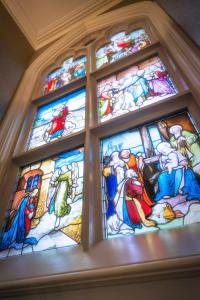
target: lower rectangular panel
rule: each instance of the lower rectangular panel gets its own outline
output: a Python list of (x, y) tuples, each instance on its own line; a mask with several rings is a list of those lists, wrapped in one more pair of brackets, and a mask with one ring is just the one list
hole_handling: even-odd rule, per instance
[(102, 189), (106, 239), (107, 238), (117, 237), (129, 234), (140, 234), (163, 229), (168, 229), (200, 222), (200, 150), (199, 135), (194, 123), (187, 112), (183, 112), (115, 135), (101, 140), (101, 146), (102, 172)]
[(20, 174), (16, 192), (15, 192), (11, 206), (5, 224), (1, 238), (0, 251), (0, 257), (16, 255), (65, 246), (78, 245), (81, 241), (81, 223), (83, 190), (83, 174), (84, 152), (84, 148), (79, 148), (74, 150), (59, 154), (45, 160), (23, 167)]

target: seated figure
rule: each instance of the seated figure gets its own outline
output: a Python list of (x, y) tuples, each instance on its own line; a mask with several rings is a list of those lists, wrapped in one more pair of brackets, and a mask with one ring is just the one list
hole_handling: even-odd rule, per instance
[(179, 195), (186, 195), (186, 200), (200, 200), (200, 187), (195, 174), (193, 170), (189, 167), (189, 163), (186, 157), (184, 156), (178, 151), (172, 148), (170, 144), (166, 142), (162, 142), (157, 146), (157, 150), (160, 155), (160, 160), (159, 158), (161, 172), (158, 177), (158, 193), (156, 194), (155, 201), (158, 201), (164, 198), (165, 199), (178, 196)]

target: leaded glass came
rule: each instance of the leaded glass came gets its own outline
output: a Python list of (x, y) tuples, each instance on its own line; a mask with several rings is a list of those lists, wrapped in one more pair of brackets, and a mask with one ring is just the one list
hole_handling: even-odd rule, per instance
[(106, 238), (118, 237), (128, 234), (140, 234), (163, 229), (167, 229), (187, 225), (193, 223), (200, 222), (200, 144), (199, 135), (187, 113), (181, 113), (174, 116), (162, 119), (153, 123), (103, 139), (101, 146), (103, 171), (102, 169), (103, 184), (102, 187), (105, 227)]
[(81, 88), (83, 89), (78, 90), (52, 102), (43, 106), (39, 107), (37, 112), (33, 126), (29, 137), (27, 145), (27, 150), (32, 149), (46, 144), (59, 139), (62, 137), (66, 136), (84, 129), (85, 125), (85, 109), (86, 93), (85, 88)]
[(96, 67), (97, 69), (106, 64), (109, 64), (122, 58), (130, 54), (135, 53), (151, 44), (150, 40), (144, 29), (139, 29), (127, 34), (124, 32), (120, 32), (111, 37), (111, 42), (97, 50), (96, 55)]
[(160, 58), (157, 56), (131, 67), (114, 75), (108, 77), (98, 82), (97, 87), (98, 109), (99, 121), (103, 122), (148, 105), (176, 94), (177, 90), (163, 63)]
[(7, 256), (17, 255), (66, 246), (76, 245), (81, 242), (81, 223), (83, 190), (83, 170), (84, 150), (81, 148), (69, 152), (63, 153), (31, 165), (22, 168), (17, 187), (0, 241), (0, 250), (4, 252), (3, 257), (5, 257), (5, 251)]
[(64, 61), (61, 67), (56, 70), (55, 70), (48, 75), (46, 81), (45, 85), (43, 89), (43, 95), (46, 95), (53, 91), (54, 91), (74, 80), (82, 77), (86, 75), (86, 66), (87, 60), (86, 56), (75, 59), (75, 61), (72, 57)]

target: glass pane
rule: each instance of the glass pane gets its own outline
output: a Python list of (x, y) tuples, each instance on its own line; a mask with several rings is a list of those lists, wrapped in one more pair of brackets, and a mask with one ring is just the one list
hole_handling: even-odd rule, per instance
[[(0, 257), (16, 255), (65, 246), (78, 245), (81, 241), (81, 225), (82, 203), (83, 177), (83, 170), (84, 150), (81, 148), (69, 152), (63, 153), (37, 163), (22, 168), (17, 187), (1, 238), (0, 249)], [(30, 181), (33, 184), (30, 186)], [(27, 189), (27, 184), (30, 187)]]
[(65, 60), (60, 68), (50, 73), (47, 78), (46, 81), (45, 85), (43, 89), (43, 95), (49, 94), (48, 93), (58, 89), (72, 81), (72, 80), (77, 79), (86, 75), (86, 66), (87, 60), (86, 56), (74, 60), (71, 58)]
[(98, 109), (99, 119), (100, 123), (106, 121), (118, 116), (140, 108), (173, 95), (177, 93), (177, 90), (170, 77), (164, 65), (159, 57), (154, 57), (139, 64), (131, 67), (124, 71), (120, 72), (115, 75), (110, 76), (102, 80), (97, 83), (97, 94), (99, 106)]
[(200, 144), (199, 135), (187, 113), (179, 113), (179, 114), (157, 121), (153, 123), (106, 138), (101, 141), (102, 183), (102, 189), (106, 238), (119, 237), (128, 234), (140, 234), (163, 229), (168, 229), (193, 223), (200, 222)]
[(151, 42), (144, 29), (140, 29), (127, 34), (123, 32), (118, 33), (111, 37), (111, 42), (103, 47), (97, 50), (96, 55), (96, 65), (97, 69), (101, 67), (102, 65), (111, 63), (120, 59), (128, 55), (136, 52), (148, 46)]
[(39, 107), (35, 119), (27, 145), (27, 150), (32, 149), (56, 140), (62, 137), (66, 136), (84, 129), (85, 125), (85, 106), (86, 92), (84, 88), (69, 94), (46, 105)]

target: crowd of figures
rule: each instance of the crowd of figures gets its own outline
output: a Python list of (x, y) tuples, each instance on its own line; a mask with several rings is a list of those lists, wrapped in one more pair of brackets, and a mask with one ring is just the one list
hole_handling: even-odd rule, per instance
[(62, 67), (50, 73), (47, 78), (45, 85), (43, 89), (43, 95), (49, 94), (48, 93), (58, 89), (67, 84), (73, 80), (84, 76), (86, 75), (86, 63), (87, 61), (85, 55), (84, 57), (77, 59), (73, 61), (73, 58), (67, 60), (63, 63)]
[(160, 100), (176, 93), (176, 89), (164, 65), (158, 56), (151, 59), (117, 74), (101, 81), (98, 84), (99, 113), (101, 121), (105, 121), (128, 112), (155, 101)]
[[(109, 139), (103, 147), (103, 153), (104, 157), (103, 162), (103, 174), (105, 181), (105, 187), (106, 216), (107, 232), (108, 236), (113, 235), (141, 232), (135, 229), (140, 229), (144, 232), (160, 225), (169, 223), (178, 218), (184, 219), (184, 217), (190, 213), (192, 203), (195, 204), (196, 216), (192, 222), (200, 221), (200, 145), (198, 136), (194, 131), (184, 129), (183, 125), (175, 124), (169, 127), (165, 121), (157, 123), (161, 128), (161, 133), (162, 139), (156, 146), (151, 156), (147, 158), (142, 152), (134, 153), (134, 138), (131, 142), (131, 132), (129, 132), (113, 137), (111, 143), (116, 146), (120, 144), (120, 151), (115, 151), (109, 150)], [(132, 143), (132, 147), (126, 148), (125, 138), (129, 139), (129, 143)]]
[(111, 63), (120, 59), (128, 55), (136, 52), (146, 47), (151, 43), (149, 38), (144, 29), (140, 29), (127, 34), (125, 32), (121, 32), (111, 37), (111, 42), (103, 47), (97, 50), (96, 55), (96, 63), (97, 69), (101, 67), (103, 65)]

